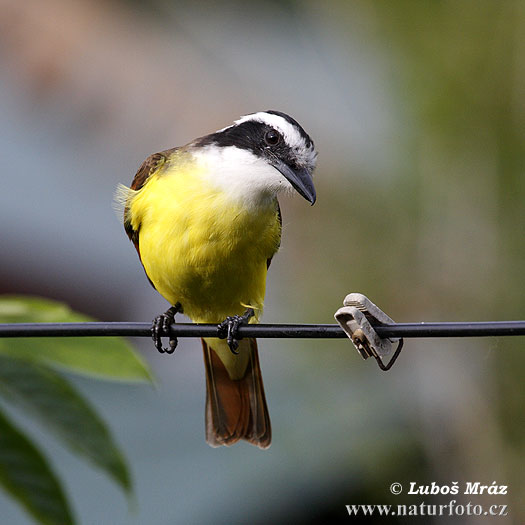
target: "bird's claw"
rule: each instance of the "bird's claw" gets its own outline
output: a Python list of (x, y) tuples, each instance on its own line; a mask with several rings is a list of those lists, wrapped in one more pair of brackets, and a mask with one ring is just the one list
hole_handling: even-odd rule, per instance
[(152, 338), (156, 348), (161, 353), (165, 353), (170, 354), (174, 352), (178, 343), (177, 338), (169, 336), (169, 348), (164, 348), (162, 342), (162, 336), (169, 333), (169, 329), (174, 320), (172, 315), (161, 314), (154, 319), (151, 330), (152, 334)]
[(218, 325), (219, 338), (223, 339), (225, 338), (229, 347), (231, 351), (234, 355), (238, 355), (239, 353), (237, 349), (239, 345), (238, 336), (238, 328), (242, 323), (244, 319), (238, 315), (234, 315), (236, 316), (227, 317), (223, 322)]
[(180, 305), (175, 305), (162, 314), (156, 317), (153, 321), (151, 329), (152, 337), (156, 349), (161, 353), (172, 354), (176, 349), (178, 342), (177, 338), (169, 335), (169, 348), (164, 348), (162, 344), (162, 335), (168, 335), (170, 330), (170, 326), (174, 323), (174, 319), (177, 312), (181, 311)]
[(237, 350), (239, 346), (239, 337), (238, 332), (239, 326), (248, 321), (248, 319), (254, 315), (253, 309), (248, 309), (243, 316), (237, 315), (228, 317), (221, 323), (217, 326), (219, 338), (226, 340), (231, 352), (235, 355), (240, 354)]

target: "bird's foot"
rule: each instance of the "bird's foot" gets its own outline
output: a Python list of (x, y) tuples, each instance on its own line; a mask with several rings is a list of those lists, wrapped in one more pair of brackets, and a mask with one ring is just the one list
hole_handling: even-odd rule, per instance
[(237, 349), (239, 345), (238, 329), (240, 325), (247, 322), (254, 314), (254, 310), (252, 308), (248, 308), (242, 316), (237, 315), (228, 317), (221, 323), (218, 326), (218, 334), (219, 338), (228, 340), (226, 341), (232, 353), (238, 355)]
[(162, 335), (169, 335), (170, 326), (174, 323), (174, 319), (176, 314), (183, 311), (180, 303), (177, 304), (169, 308), (165, 313), (158, 316), (153, 320), (151, 330), (153, 341), (157, 350), (161, 353), (173, 354), (177, 346), (178, 342), (176, 337), (169, 336), (169, 348), (163, 348), (162, 341)]

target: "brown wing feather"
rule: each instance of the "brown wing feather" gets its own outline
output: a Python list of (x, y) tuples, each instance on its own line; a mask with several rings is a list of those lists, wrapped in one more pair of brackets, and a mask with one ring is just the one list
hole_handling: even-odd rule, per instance
[(231, 445), (238, 441), (243, 439), (263, 449), (268, 448), (271, 443), (271, 426), (263, 386), (258, 356), (256, 339), (249, 339), (250, 359), (244, 377), (238, 380), (232, 380), (223, 364), (213, 349), (202, 339), (206, 372), (207, 397), (206, 402), (206, 440), (212, 446)]
[[(167, 152), (159, 152), (151, 155), (142, 163), (135, 175), (131, 185), (131, 189), (136, 191), (142, 188), (145, 184), (150, 176), (158, 170), (165, 162), (167, 158), (166, 155)], [(124, 213), (124, 227), (129, 239), (133, 242), (140, 258), (139, 241), (139, 229), (135, 230), (128, 215), (128, 207), (126, 206)]]
[[(177, 148), (167, 150), (152, 154), (142, 163), (134, 177), (130, 188), (136, 191), (141, 189), (146, 183), (150, 176), (159, 170), (165, 163), (169, 155), (177, 149)], [(138, 254), (139, 258), (142, 264), (139, 243), (139, 234), (140, 226), (136, 229), (133, 228), (130, 218), (128, 214), (129, 209), (126, 205), (124, 212), (124, 228), (129, 238), (133, 243)], [(149, 276), (147, 276), (150, 283), (155, 289), (155, 287)]]

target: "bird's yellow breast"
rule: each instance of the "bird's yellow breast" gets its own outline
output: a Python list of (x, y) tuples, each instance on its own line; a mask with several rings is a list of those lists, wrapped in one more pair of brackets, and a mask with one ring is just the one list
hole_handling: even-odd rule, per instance
[(244, 312), (247, 306), (254, 307), (257, 319), (262, 311), (265, 292), (267, 261), (278, 249), (281, 230), (276, 200), (267, 200), (256, 206), (236, 202), (226, 191), (213, 186), (202, 172), (188, 165), (176, 166), (168, 164), (159, 174), (152, 175), (142, 189), (134, 193), (129, 202), (128, 212), (133, 228), (139, 232), (139, 246), (141, 259), (147, 274), (158, 291), (172, 304), (179, 302), (183, 305), (185, 313), (196, 322), (221, 322), (226, 317)]

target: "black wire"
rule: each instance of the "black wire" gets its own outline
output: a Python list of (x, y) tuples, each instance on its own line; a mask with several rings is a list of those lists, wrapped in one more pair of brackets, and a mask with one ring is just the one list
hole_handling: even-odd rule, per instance
[[(425, 323), (398, 323), (386, 325), (377, 325), (373, 327), (380, 337), (403, 338), (456, 337), (511, 336), (525, 335), (525, 321), (499, 321), (497, 322), (457, 322)], [(0, 337), (74, 337), (97, 336), (127, 336), (140, 337), (151, 336), (151, 323), (129, 322), (88, 322), (86, 323), (24, 323), (0, 324)], [(275, 338), (315, 338), (322, 339), (347, 337), (338, 324), (259, 324), (240, 326), (238, 334), (242, 337)], [(217, 337), (217, 324), (200, 324), (178, 323), (171, 326), (171, 334), (178, 337)]]

